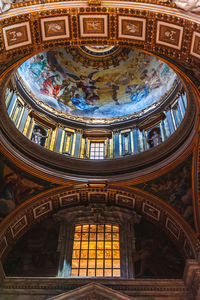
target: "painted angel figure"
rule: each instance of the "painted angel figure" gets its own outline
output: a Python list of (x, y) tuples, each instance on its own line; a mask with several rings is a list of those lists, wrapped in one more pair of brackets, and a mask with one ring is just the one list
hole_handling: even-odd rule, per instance
[(85, 99), (87, 103), (93, 104), (95, 100), (99, 100), (99, 95), (93, 90), (98, 89), (100, 88), (94, 84), (99, 81), (102, 78), (98, 77), (97, 79), (93, 80), (92, 78), (94, 74), (98, 72), (99, 71), (96, 71), (89, 73), (89, 75), (80, 75), (80, 77), (74, 74), (66, 73), (68, 75), (70, 82), (71, 80), (74, 84), (75, 82), (78, 89), (81, 88), (85, 95)]
[(11, 4), (15, 1), (11, 0), (0, 0), (0, 13), (3, 13), (9, 10), (11, 6)]

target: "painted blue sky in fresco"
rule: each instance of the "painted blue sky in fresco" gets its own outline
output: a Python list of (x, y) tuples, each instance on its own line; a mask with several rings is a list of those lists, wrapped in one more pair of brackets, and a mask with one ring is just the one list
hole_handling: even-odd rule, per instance
[(46, 104), (46, 108), (51, 107), (58, 111), (61, 111), (67, 114), (89, 118), (95, 118), (100, 119), (121, 117), (141, 111), (157, 103), (164, 94), (168, 92), (173, 85), (176, 75), (170, 67), (154, 57), (135, 50), (130, 52), (129, 57), (126, 61), (122, 61), (118, 66), (110, 68), (106, 70), (97, 70), (90, 67), (86, 68), (80, 63), (73, 60), (71, 54), (67, 53), (66, 48), (59, 48), (36, 55), (26, 61), (19, 67), (18, 72), (26, 89), (31, 91), (34, 97)]

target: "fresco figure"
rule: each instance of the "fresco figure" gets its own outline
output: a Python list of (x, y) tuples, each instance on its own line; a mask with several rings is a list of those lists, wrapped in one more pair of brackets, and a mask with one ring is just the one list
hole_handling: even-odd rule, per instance
[(40, 54), (39, 54), (35, 56), (33, 56), (30, 60), (30, 65), (29, 69), (36, 77), (35, 79), (37, 80), (40, 76), (42, 72), (46, 67), (46, 60), (44, 59), (44, 55)]
[(61, 95), (59, 96), (57, 100), (62, 103), (66, 106), (73, 110), (75, 109), (75, 107), (71, 99), (73, 96), (74, 98), (75, 91), (78, 89), (72, 86), (70, 86), (70, 83), (65, 81), (64, 86), (66, 83), (66, 86), (63, 91)]
[[(128, 114), (135, 113), (151, 106), (159, 100), (173, 85), (176, 75), (172, 70), (163, 63), (154, 58), (136, 51), (132, 51), (130, 57), (125, 62), (107, 69), (96, 70), (94, 67), (86, 68), (80, 61), (73, 59), (73, 52), (68, 52), (67, 48), (59, 48), (47, 51), (36, 55), (23, 63), (18, 70), (23, 86), (33, 93), (36, 100), (42, 101), (47, 106), (47, 110), (52, 106), (55, 110), (55, 114), (61, 112), (78, 116), (82, 117), (97, 118), (105, 118), (122, 117)], [(155, 89), (159, 89), (157, 94)], [(79, 99), (84, 98), (85, 101)], [(94, 108), (96, 112), (93, 114)], [(92, 110), (89, 106), (93, 107)]]
[(76, 93), (74, 97), (71, 98), (71, 100), (74, 106), (76, 106), (78, 109), (83, 110), (94, 110), (98, 107), (95, 106), (92, 106), (88, 104), (86, 100), (82, 97), (81, 98), (80, 94)]
[(85, 99), (87, 103), (91, 104), (95, 104), (94, 103), (95, 100), (99, 100), (99, 95), (93, 90), (98, 89), (100, 88), (94, 84), (99, 81), (102, 78), (100, 77), (99, 77), (95, 80), (92, 79), (93, 75), (99, 71), (95, 71), (90, 73), (89, 74), (88, 76), (84, 75), (80, 75), (80, 77), (79, 77), (74, 74), (67, 73), (68, 76), (70, 77), (69, 80), (75, 83), (76, 83), (78, 89), (81, 88), (85, 95)]
[(120, 105), (119, 100), (118, 102), (118, 97), (117, 92), (119, 89), (119, 85), (117, 85), (111, 82), (108, 82), (104, 84), (104, 88), (107, 89), (107, 88), (110, 89), (109, 94), (111, 93), (112, 95), (112, 99), (116, 105)]
[(117, 90), (119, 90), (119, 86), (114, 84), (112, 84), (112, 98), (117, 106), (118, 104), (119, 106), (119, 102), (117, 96)]
[(191, 186), (191, 176), (192, 172), (191, 168), (192, 162), (189, 160), (184, 163), (186, 164), (176, 168), (170, 173), (165, 175), (157, 179), (151, 181), (142, 185), (142, 188), (149, 192), (159, 197), (168, 203), (184, 217), (191, 226), (194, 226), (193, 221), (192, 191)]
[(135, 103), (139, 102), (149, 94), (149, 91), (148, 86), (143, 85), (139, 85), (135, 84), (133, 85), (128, 85), (125, 89), (125, 93), (129, 94), (130, 100)]
[(15, 201), (16, 187), (16, 183), (19, 181), (14, 177), (16, 177), (14, 172), (8, 174), (3, 178), (2, 183), (0, 187), (0, 219), (1, 219), (8, 215), (11, 211), (15, 209), (16, 205)]
[(152, 70), (146, 74), (146, 79), (145, 84), (149, 86), (148, 87), (150, 91), (156, 88), (159, 88), (161, 86), (160, 73), (158, 69), (158, 71), (154, 68), (152, 68)]
[(66, 73), (65, 69), (62, 67), (58, 60), (58, 57), (63, 55), (61, 54), (63, 53), (59, 52), (50, 50), (46, 52), (46, 61), (49, 66), (50, 69), (54, 72), (58, 72), (64, 77)]
[(123, 72), (125, 73), (121, 73), (117, 74), (117, 75), (114, 80), (114, 83), (117, 85), (126, 85), (130, 83), (130, 82), (136, 78), (135, 74), (131, 72)]
[(0, 220), (7, 216), (10, 212), (14, 210), (17, 206), (23, 202), (26, 196), (31, 195), (35, 192), (41, 190), (41, 186), (29, 186), (29, 184), (23, 182), (25, 178), (23, 177), (21, 173), (11, 172), (10, 172), (3, 177), (0, 187)]
[(46, 79), (43, 83), (43, 88), (40, 89), (41, 93), (51, 96), (52, 96), (56, 99), (62, 87), (62, 82), (59, 75), (57, 74), (52, 76), (51, 76)]

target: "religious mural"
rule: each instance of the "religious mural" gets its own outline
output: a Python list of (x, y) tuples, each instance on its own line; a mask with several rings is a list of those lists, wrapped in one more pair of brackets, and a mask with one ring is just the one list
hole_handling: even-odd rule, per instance
[(177, 76), (169, 66), (154, 57), (135, 50), (130, 52), (127, 60), (119, 62), (119, 66), (111, 66), (107, 69), (97, 69), (90, 67), (84, 67), (79, 61), (75, 61), (65, 48), (59, 48), (35, 55), (23, 63), (18, 70), (18, 74), (25, 87), (33, 96), (36, 101), (55, 112), (58, 111), (68, 114), (81, 117), (102, 119), (106, 118), (121, 117), (149, 109), (159, 103), (159, 101), (172, 87)]
[[(59, 223), (56, 223), (52, 217), (51, 217), (36, 225), (20, 239), (7, 256), (3, 264), (4, 269), (7, 276), (37, 276), (41, 277), (45, 276), (49, 276), (53, 277), (57, 276), (59, 258), (58, 245)], [(164, 233), (154, 225), (142, 219), (140, 223), (135, 225), (136, 248), (132, 254), (136, 278), (181, 278), (183, 273), (184, 265), (184, 259), (171, 241), (166, 237)]]
[(37, 225), (24, 235), (22, 239), (15, 245), (11, 251), (7, 256), (4, 264), (4, 268), (6, 275), (11, 276), (40, 276), (38, 277), (47, 276), (56, 276), (57, 272), (58, 264), (58, 254), (57, 249), (59, 229), (59, 224), (55, 222), (52, 218), (50, 218)]
[(135, 267), (135, 272), (136, 278), (181, 278), (183, 273), (184, 267), (184, 259), (171, 241), (166, 236), (162, 231), (158, 230), (155, 225), (143, 219), (139, 224), (135, 224), (136, 246), (136, 250), (133, 254), (133, 259)]
[(4, 159), (1, 155), (0, 160), (1, 169), (0, 178), (1, 176), (0, 183), (1, 181), (0, 188), (0, 221), (10, 213), (18, 206), (25, 201), (35, 195), (50, 188), (53, 188), (55, 185), (32, 176), (27, 174), (23, 171), (19, 169), (14, 166), (9, 162), (4, 160)]
[(193, 218), (193, 213), (192, 190), (192, 156), (185, 161), (185, 162), (168, 173), (154, 180), (149, 181), (139, 185), (138, 187), (142, 188), (144, 190), (157, 196), (169, 204), (179, 213), (183, 216), (190, 225), (194, 227)]

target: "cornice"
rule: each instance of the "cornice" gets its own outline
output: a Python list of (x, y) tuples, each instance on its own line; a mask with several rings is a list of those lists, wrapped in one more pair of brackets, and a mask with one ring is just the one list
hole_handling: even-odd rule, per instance
[(91, 280), (92, 279), (78, 278), (74, 279), (66, 278), (30, 278), (6, 278), (2, 286), (3, 290), (20, 289), (38, 289), (61, 290), (59, 289), (67, 290), (71, 290), (86, 284), (93, 282), (103, 284), (111, 288), (121, 291), (132, 291), (141, 295), (142, 293), (151, 292), (151, 294), (155, 294), (167, 292), (181, 292), (179, 293), (189, 292), (188, 288), (186, 288), (182, 279), (171, 279), (163, 280), (165, 279), (149, 280), (148, 279), (142, 280), (138, 279), (132, 280), (108, 279), (99, 279), (95, 278)]

